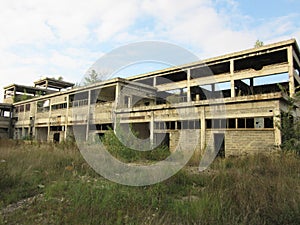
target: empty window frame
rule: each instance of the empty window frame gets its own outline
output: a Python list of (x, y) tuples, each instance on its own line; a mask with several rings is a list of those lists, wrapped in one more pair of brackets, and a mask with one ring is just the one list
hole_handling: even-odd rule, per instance
[(55, 110), (67, 108), (67, 103), (63, 103), (61, 104), (52, 105), (51, 107), (51, 110)]
[(162, 130), (166, 129), (170, 130), (181, 129), (201, 129), (200, 120), (184, 120), (182, 121), (175, 121), (159, 122), (155, 122), (154, 124), (154, 128), (157, 129)]
[(226, 129), (226, 123), (227, 125), (226, 119), (207, 119), (206, 122), (206, 128), (209, 129)]
[(30, 104), (26, 104), (25, 107), (25, 111), (27, 111), (25, 112), (30, 111)]
[(231, 129), (235, 129), (236, 127), (236, 119), (234, 118), (229, 118), (231, 119), (227, 119), (227, 128)]
[(206, 128), (209, 129), (248, 129), (246, 128), (252, 129), (257, 128), (255, 129), (270, 128), (274, 128), (274, 126), (273, 117), (260, 117), (252, 118), (254, 117), (250, 118), (239, 118), (219, 119), (206, 119)]

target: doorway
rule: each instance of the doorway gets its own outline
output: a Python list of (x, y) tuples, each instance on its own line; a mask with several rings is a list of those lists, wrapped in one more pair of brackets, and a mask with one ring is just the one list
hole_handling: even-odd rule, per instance
[(60, 141), (60, 133), (55, 133), (53, 137), (54, 144), (55, 143), (59, 143)]
[(225, 137), (224, 133), (216, 133), (218, 134), (214, 134), (214, 148), (215, 152), (219, 152), (217, 154), (217, 158), (218, 157), (224, 158), (225, 156)]

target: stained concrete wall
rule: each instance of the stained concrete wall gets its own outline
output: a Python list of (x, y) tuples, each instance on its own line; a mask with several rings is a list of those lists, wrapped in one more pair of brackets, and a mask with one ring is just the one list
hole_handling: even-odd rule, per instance
[(0, 139), (4, 139), (9, 138), (8, 131), (8, 129), (6, 128), (0, 128)]
[(172, 152), (176, 150), (176, 149), (179, 145), (184, 148), (189, 149), (193, 149), (197, 152), (200, 152), (201, 148), (201, 142), (200, 138), (201, 132), (200, 130), (173, 130), (175, 131), (170, 131), (170, 151)]
[(39, 127), (41, 128), (36, 128), (36, 140), (41, 141), (47, 141), (48, 133), (48, 128), (46, 127)]
[(274, 130), (240, 130), (236, 131), (227, 131), (225, 135), (225, 154), (226, 156), (235, 155), (241, 155), (246, 153), (248, 154), (252, 154), (271, 151), (275, 148), (275, 135)]

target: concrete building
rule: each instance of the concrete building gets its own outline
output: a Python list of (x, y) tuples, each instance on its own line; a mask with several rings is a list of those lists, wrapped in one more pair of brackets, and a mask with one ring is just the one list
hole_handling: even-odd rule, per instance
[[(280, 124), (280, 113), (287, 110), (287, 95), (293, 96), (300, 83), (299, 71), (300, 65), (300, 54), (297, 42), (293, 39), (285, 41), (221, 56), (202, 61), (131, 77), (125, 79), (116, 78), (82, 87), (74, 88), (74, 84), (49, 78), (43, 79), (34, 83), (34, 87), (23, 86), (14, 84), (4, 88), (4, 104), (0, 104), (0, 138), (9, 137), (17, 139), (26, 138), (33, 138), (40, 141), (62, 141), (73, 133), (74, 128), (81, 130), (82, 138), (86, 140), (96, 135), (102, 135), (116, 124), (125, 127), (130, 123), (130, 129), (135, 130), (139, 139), (146, 140), (151, 144), (161, 142), (169, 146), (171, 151), (175, 150), (179, 142), (187, 148), (195, 148), (200, 155), (210, 145), (220, 147), (219, 154), (224, 156), (255, 152), (269, 151), (281, 145), (281, 132), (277, 125)], [(297, 116), (297, 106), (293, 112)]]

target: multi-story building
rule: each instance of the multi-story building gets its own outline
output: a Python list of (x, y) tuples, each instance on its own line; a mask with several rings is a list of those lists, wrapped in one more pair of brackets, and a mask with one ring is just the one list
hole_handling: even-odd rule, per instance
[[(135, 130), (137, 138), (153, 143), (159, 141), (168, 145), (171, 151), (175, 150), (179, 142), (187, 148), (195, 148), (199, 154), (209, 145), (220, 145), (220, 155), (233, 155), (251, 152), (269, 151), (281, 145), (282, 141), (280, 126), (280, 114), (288, 109), (287, 96), (293, 96), (300, 82), (299, 72), (300, 64), (300, 52), (295, 39), (285, 41), (221, 56), (193, 63), (126, 78), (115, 78), (82, 87), (76, 87), (71, 83), (48, 78), (37, 81), (33, 87), (18, 85), (11, 85), (4, 88), (4, 104), (0, 104), (0, 135), (17, 139), (26, 138), (32, 138), (41, 141), (60, 141), (66, 139), (73, 132), (74, 128), (81, 131), (82, 139), (86, 140), (95, 135), (101, 136), (110, 128), (114, 129), (114, 124), (120, 124), (120, 127), (130, 124), (130, 129)], [(297, 106), (292, 112), (297, 116)]]

